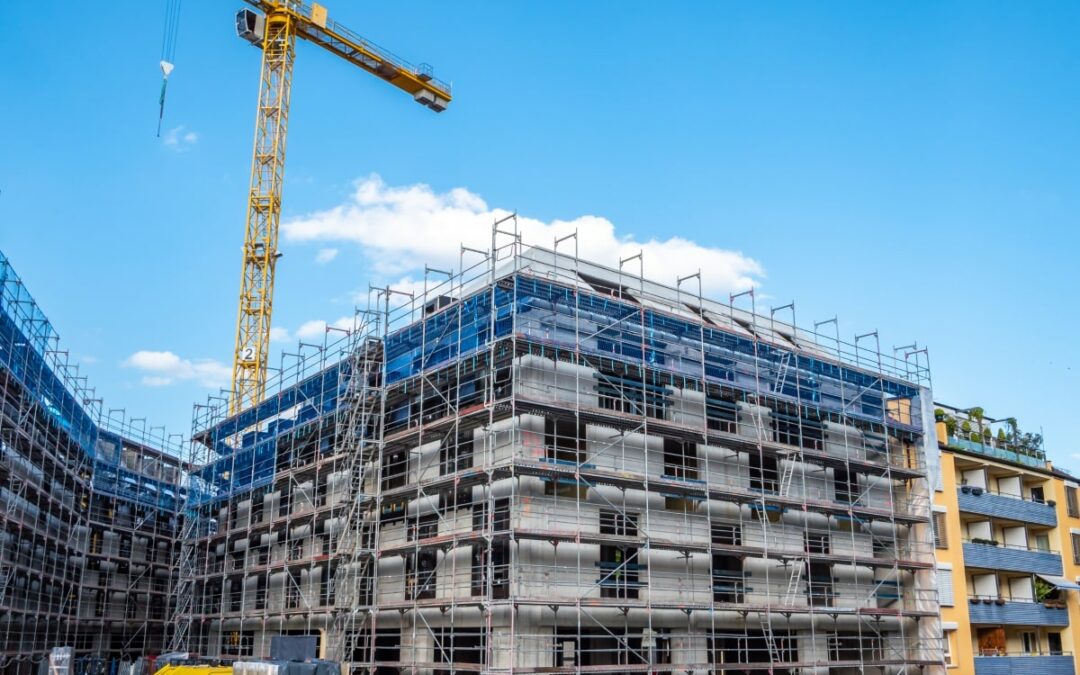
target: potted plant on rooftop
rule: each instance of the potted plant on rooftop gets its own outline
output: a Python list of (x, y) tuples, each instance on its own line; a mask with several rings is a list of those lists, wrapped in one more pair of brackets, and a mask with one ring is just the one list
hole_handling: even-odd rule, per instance
[(968, 412), (969, 416), (975, 423), (976, 431), (981, 439), (984, 428), (983, 419), (984, 421), (984, 412), (983, 408), (977, 406), (969, 409)]

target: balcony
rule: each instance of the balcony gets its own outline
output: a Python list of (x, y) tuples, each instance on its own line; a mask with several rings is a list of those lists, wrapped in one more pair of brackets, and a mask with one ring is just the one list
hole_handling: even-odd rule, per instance
[(1046, 454), (1041, 450), (1032, 450), (1016, 447), (995, 441), (980, 442), (949, 436), (946, 443), (949, 447), (999, 460), (1036, 468), (1046, 468)]
[(1010, 496), (995, 494), (985, 489), (963, 486), (958, 489), (958, 506), (960, 511), (970, 513), (1054, 527), (1057, 523), (1055, 508), (1045, 503), (1032, 501)]
[(1070, 654), (1055, 655), (979, 656), (974, 657), (976, 675), (1028, 675), (1035, 673), (1042, 675), (1075, 675), (1074, 660)]
[(1063, 575), (1063, 565), (1059, 552), (1032, 550), (1025, 548), (969, 542), (963, 542), (964, 562), (965, 566), (997, 570), (1046, 574), (1058, 576)]
[(1041, 603), (1020, 601), (1006, 601), (999, 605), (997, 601), (989, 601), (973, 598), (969, 602), (970, 623), (975, 624), (1049, 626), (1069, 626), (1068, 610), (1064, 608), (1048, 607)]

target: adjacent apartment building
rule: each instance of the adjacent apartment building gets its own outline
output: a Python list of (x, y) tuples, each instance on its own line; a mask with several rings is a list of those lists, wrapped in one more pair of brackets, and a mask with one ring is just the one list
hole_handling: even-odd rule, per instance
[(177, 506), (182, 500), (179, 446), (119, 411), (105, 409), (60, 345), (57, 334), (5, 257), (0, 253), (0, 673), (26, 675), (37, 672), (42, 658), (55, 646), (72, 646), (84, 672), (106, 673), (122, 660), (155, 655), (164, 647), (178, 547)]
[(795, 327), (793, 306), (763, 311), (749, 293), (713, 301), (703, 297), (695, 274), (667, 286), (630, 272), (537, 248), (524, 250), (505, 222), (487, 254), (463, 249), (461, 275), (427, 272), (422, 291), (378, 290), (350, 336), (328, 333), (326, 342), (284, 357), (273, 393), (255, 408), (232, 412), (220, 398), (199, 410), (177, 588), (174, 647), (213, 657), (265, 657), (276, 633), (316, 634), (320, 653), (357, 673), (543, 672), (936, 673), (944, 671), (931, 520), (932, 407), (926, 370), (917, 356), (882, 355), (873, 333), (851, 341)]
[(980, 408), (963, 409), (937, 404), (935, 414), (942, 474), (934, 492), (934, 513), (939, 592), (949, 670), (960, 675), (996, 675), (1038, 673), (1045, 675), (1071, 675), (1077, 672), (1076, 656), (1080, 646), (1080, 502), (1077, 495), (1078, 479), (1053, 468), (1045, 456), (1040, 435), (1021, 432), (1015, 419), (993, 419)]

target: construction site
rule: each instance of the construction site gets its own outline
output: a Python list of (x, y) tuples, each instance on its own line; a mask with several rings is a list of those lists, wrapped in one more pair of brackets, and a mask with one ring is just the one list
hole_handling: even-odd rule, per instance
[(743, 673), (813, 675), (944, 673), (947, 646), (942, 638), (931, 505), (938, 450), (926, 349), (883, 349), (875, 331), (843, 340), (837, 319), (800, 325), (793, 304), (763, 308), (753, 290), (705, 298), (700, 270), (651, 270), (643, 252), (606, 267), (581, 255), (576, 231), (546, 246), (523, 240), (515, 214), (492, 223), (490, 248), (461, 247), (456, 269), (425, 269), (420, 288), (371, 287), (351, 326), (327, 329), (323, 341), (284, 349), (278, 368), (267, 365), (292, 67), (296, 40), (310, 41), (441, 113), (451, 102), (450, 86), (328, 19), (325, 7), (289, 1), (253, 0), (236, 17), (237, 33), (263, 52), (231, 389), (194, 406), (191, 429), (177, 436), (101, 401), (6, 258), (0, 256), (0, 668), (2, 675), (144, 675), (167, 661), (210, 670), (278, 658), (281, 637), (309, 640), (305, 658), (350, 673)]
[(491, 254), (462, 250), (462, 273), (431, 274), (421, 295), (375, 288), (354, 329), (288, 355), (259, 405), (231, 414), (225, 397), (197, 406), (192, 443), (182, 451), (161, 441), (139, 444), (110, 430), (109, 418), (61, 357), (47, 323), (9, 266), (4, 277), (4, 612), (5, 672), (23, 672), (25, 657), (64, 643), (90, 658), (128, 660), (173, 649), (226, 660), (264, 658), (275, 635), (315, 635), (319, 657), (340, 662), (352, 672), (917, 672), (942, 662), (926, 469), (927, 369), (919, 356), (899, 360), (881, 353), (873, 334), (854, 344), (795, 326), (793, 307), (758, 312), (751, 294), (718, 302), (701, 297), (696, 274), (671, 287), (644, 279), (637, 259), (617, 271), (541, 247), (524, 248), (510, 221), (495, 227)]
[(285, 358), (275, 392), (257, 406), (230, 416), (226, 400), (210, 401), (198, 414), (176, 592), (174, 647), (227, 659), (264, 656), (274, 634), (318, 634), (320, 654), (360, 672), (913, 672), (942, 663), (925, 460), (926, 368), (919, 360), (883, 356), (872, 336), (855, 345), (796, 328), (790, 315), (755, 313), (751, 296), (718, 302), (702, 298), (693, 277), (673, 288), (645, 280), (637, 270), (612, 270), (555, 251), (524, 247), (511, 230), (496, 230), (491, 254), (462, 253), (462, 273), (430, 279), (422, 295), (376, 289), (352, 332)]

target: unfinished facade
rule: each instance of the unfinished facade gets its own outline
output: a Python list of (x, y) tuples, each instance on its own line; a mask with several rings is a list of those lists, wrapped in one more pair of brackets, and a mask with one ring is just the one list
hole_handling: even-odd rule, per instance
[(179, 443), (116, 410), (106, 411), (60, 347), (56, 333), (6, 259), (0, 253), (0, 673), (32, 673), (52, 647), (74, 646), (78, 666), (89, 672), (107, 672), (114, 662), (157, 654), (163, 649), (178, 548), (177, 506), (181, 502)]
[(751, 293), (714, 303), (701, 297), (699, 277), (666, 286), (644, 280), (638, 268), (610, 269), (546, 249), (522, 249), (517, 235), (496, 229), (490, 253), (463, 249), (461, 274), (426, 279), (422, 294), (379, 289), (352, 333), (285, 357), (277, 395), (231, 418), (222, 400), (199, 409), (177, 597), (176, 647), (221, 657), (267, 656), (272, 634), (315, 633), (323, 655), (361, 672), (682, 672), (933, 673), (943, 666), (927, 480), (928, 372), (918, 353), (896, 360), (881, 354), (874, 335), (850, 343), (795, 328), (792, 307), (757, 314)]

